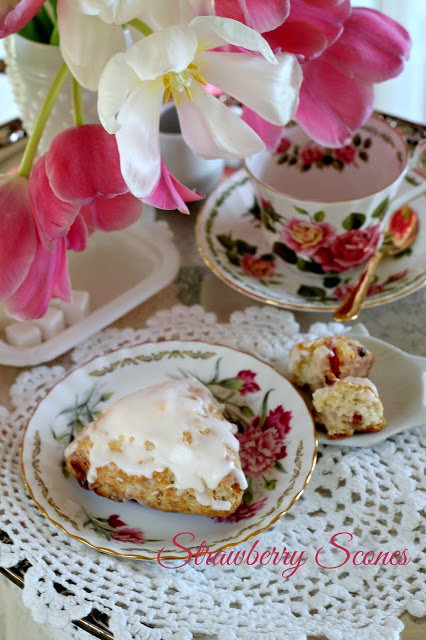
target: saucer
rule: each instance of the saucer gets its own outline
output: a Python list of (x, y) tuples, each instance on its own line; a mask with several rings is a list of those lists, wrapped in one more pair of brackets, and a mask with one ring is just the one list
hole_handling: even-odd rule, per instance
[[(339, 274), (316, 274), (300, 271), (285, 261), (285, 257), (274, 254), (262, 231), (253, 183), (245, 170), (240, 170), (219, 185), (207, 200), (198, 217), (196, 231), (198, 248), (208, 267), (221, 279), (236, 290), (257, 300), (283, 308), (310, 311), (334, 311), (349, 288), (355, 284), (363, 267)], [(384, 258), (379, 264), (364, 307), (371, 307), (394, 301), (415, 291), (426, 283), (426, 255), (420, 248), (426, 244), (426, 224), (420, 224), (419, 234), (411, 248), (402, 255)], [(423, 196), (413, 201), (412, 206), (421, 219), (426, 214), (426, 200)], [(409, 174), (400, 190), (402, 194), (416, 178), (414, 172)]]

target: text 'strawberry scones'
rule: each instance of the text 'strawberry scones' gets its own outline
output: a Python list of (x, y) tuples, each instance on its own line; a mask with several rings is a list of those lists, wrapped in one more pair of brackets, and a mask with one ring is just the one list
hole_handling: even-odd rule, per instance
[(316, 423), (325, 426), (328, 439), (337, 439), (352, 436), (356, 432), (363, 432), (380, 431), (386, 423), (383, 413), (383, 406), (379, 398), (377, 388), (368, 378), (352, 377), (348, 377), (335, 381), (332, 385), (316, 390), (312, 396)]
[(374, 356), (357, 341), (343, 336), (338, 337), (325, 337), (299, 343), (291, 349), (289, 359), (289, 369), (293, 382), (298, 386), (306, 388), (312, 392), (320, 388), (331, 384), (337, 379), (349, 376), (358, 377), (367, 377), (374, 361)]
[(135, 500), (144, 505), (161, 510), (215, 516), (228, 516), (241, 504), (243, 492), (247, 485), (239, 457), (239, 443), (235, 435), (237, 427), (225, 419), (218, 404), (209, 390), (195, 379), (171, 381), (151, 386), (124, 397), (114, 403), (96, 420), (83, 429), (65, 451), (66, 468), (77, 480), (82, 487), (116, 501)]

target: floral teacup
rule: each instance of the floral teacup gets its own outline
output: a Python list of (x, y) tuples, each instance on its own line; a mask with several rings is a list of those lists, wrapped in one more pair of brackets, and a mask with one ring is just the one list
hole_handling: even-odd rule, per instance
[(400, 133), (379, 117), (374, 116), (354, 134), (350, 144), (336, 149), (324, 147), (312, 141), (298, 125), (288, 127), (275, 153), (264, 151), (245, 160), (245, 167), (253, 179), (261, 211), (260, 216), (265, 233), (275, 253), (285, 261), (304, 271), (313, 273), (342, 272), (359, 265), (368, 260), (381, 244), (383, 229), (390, 213), (426, 189), (426, 178), (419, 174), (416, 186), (402, 198), (394, 198), (409, 167), (414, 165), (425, 144), (420, 143), (412, 160), (408, 159), (408, 149)]

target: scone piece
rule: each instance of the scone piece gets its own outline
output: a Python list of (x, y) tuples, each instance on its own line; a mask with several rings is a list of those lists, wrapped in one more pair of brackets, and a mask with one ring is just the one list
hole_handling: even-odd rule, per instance
[(297, 386), (305, 388), (312, 392), (326, 385), (330, 385), (337, 379), (349, 376), (358, 377), (367, 377), (374, 361), (374, 355), (366, 349), (356, 340), (342, 336), (337, 337), (325, 337), (299, 343), (291, 349), (289, 357), (289, 368), (292, 380)]
[(314, 414), (317, 424), (324, 426), (329, 439), (338, 439), (354, 435), (355, 432), (365, 432), (380, 431), (386, 423), (383, 413), (383, 406), (380, 400), (376, 386), (367, 378), (348, 377), (335, 381), (332, 385), (316, 390), (313, 394), (312, 398), (314, 409)]
[(83, 429), (65, 451), (66, 468), (77, 480), (81, 486), (116, 501), (135, 500), (146, 506), (166, 511), (189, 513), (223, 517), (232, 514), (241, 503), (243, 492), (247, 485), (239, 457), (239, 443), (235, 435), (237, 427), (225, 419), (218, 404), (208, 389), (195, 379), (189, 378), (154, 385), (124, 397), (109, 406), (101, 416)]

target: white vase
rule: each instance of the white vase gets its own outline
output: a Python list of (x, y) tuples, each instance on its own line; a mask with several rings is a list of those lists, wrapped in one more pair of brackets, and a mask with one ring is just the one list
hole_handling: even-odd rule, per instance
[[(5, 39), (7, 71), (13, 91), (16, 103), (20, 111), (24, 129), (31, 134), (39, 112), (49, 89), (63, 61), (59, 47), (35, 42), (27, 39), (18, 34), (14, 34)], [(54, 137), (63, 130), (74, 125), (71, 91), (71, 81), (68, 77), (63, 86), (50, 116), (39, 145), (39, 155), (45, 153)], [(97, 111), (97, 93), (83, 90), (83, 101), (85, 120), (88, 124), (99, 122)]]

